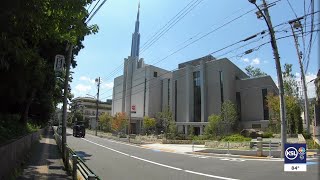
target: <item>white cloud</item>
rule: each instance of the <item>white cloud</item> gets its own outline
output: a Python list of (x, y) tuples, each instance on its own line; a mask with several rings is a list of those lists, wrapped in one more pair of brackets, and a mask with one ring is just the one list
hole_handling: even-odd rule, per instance
[[(315, 89), (314, 80), (313, 82), (309, 82), (312, 80), (316, 78), (316, 74), (310, 73), (309, 73), (305, 75), (305, 77), (307, 85), (307, 90), (308, 98), (312, 98), (316, 96)], [(300, 73), (295, 73), (296, 76), (296, 80), (299, 82), (301, 82), (301, 78)]]
[(78, 92), (86, 92), (90, 90), (91, 90), (91, 86), (89, 85), (78, 84), (75, 88)]
[(93, 84), (95, 83), (95, 80), (85, 76), (81, 76), (80, 79), (81, 81), (85, 81), (89, 82)]
[(258, 58), (254, 58), (251, 62), (250, 64), (252, 65), (256, 65), (260, 64), (260, 59)]
[(110, 83), (102, 83), (101, 86), (102, 88), (107, 89), (112, 89), (114, 85), (114, 83), (112, 82), (108, 82)]
[[(241, 60), (245, 63), (249, 64), (253, 66), (254, 65), (259, 65), (261, 62), (262, 61), (258, 58), (248, 59), (250, 58), (242, 58)], [(268, 63), (268, 61), (263, 61), (264, 63)]]
[(241, 59), (245, 62), (247, 62), (251, 61), (247, 58)]
[(267, 61), (265, 60), (262, 62), (265, 63), (265, 64), (270, 62)]

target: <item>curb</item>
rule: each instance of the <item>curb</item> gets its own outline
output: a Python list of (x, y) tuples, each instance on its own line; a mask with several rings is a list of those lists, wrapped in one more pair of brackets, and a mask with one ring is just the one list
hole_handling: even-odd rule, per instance
[(240, 155), (224, 154), (210, 153), (196, 152), (192, 152), (187, 154), (195, 154), (202, 155), (211, 156), (226, 157), (235, 157), (239, 158), (254, 159), (267, 159), (265, 160), (272, 159), (281, 159), (279, 158), (267, 157), (251, 156)]

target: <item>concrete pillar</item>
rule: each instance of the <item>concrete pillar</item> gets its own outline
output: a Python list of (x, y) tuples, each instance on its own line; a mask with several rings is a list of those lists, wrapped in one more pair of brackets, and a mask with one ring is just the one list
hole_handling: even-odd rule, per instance
[(193, 75), (191, 70), (191, 66), (190, 65), (186, 65), (186, 69), (185, 73), (186, 79), (185, 78), (186, 82), (186, 98), (186, 112), (185, 110), (186, 116), (186, 122), (190, 122), (192, 118), (192, 103), (193, 105), (192, 96), (193, 98), (192, 89), (193, 91), (192, 82), (192, 75)]
[[(126, 111), (125, 107), (126, 109), (125, 105), (126, 101), (124, 100), (126, 100), (125, 96), (126, 98), (126, 94), (127, 78), (127, 68), (129, 60), (128, 59), (124, 59), (123, 77), (123, 85), (122, 98), (122, 102), (121, 106), (122, 104), (121, 110), (122, 108), (121, 112), (125, 112)], [(114, 103), (115, 102), (111, 103), (114, 104)]]
[[(201, 94), (201, 122), (203, 122), (207, 121), (207, 111), (206, 107), (207, 103), (207, 99), (206, 82), (206, 74), (205, 63), (203, 59), (200, 63), (200, 78)], [(200, 127), (200, 133), (202, 128), (203, 130), (203, 127)]]
[(127, 115), (129, 115), (131, 110), (131, 99), (132, 83), (132, 79), (134, 68), (134, 64), (135, 60), (134, 58), (130, 58), (127, 60), (126, 79), (126, 86), (125, 101), (125, 111)]
[(185, 135), (188, 135), (188, 125), (184, 125), (185, 133)]
[(203, 132), (204, 128), (201, 124), (200, 129), (200, 135), (203, 135)]
[(257, 137), (257, 156), (261, 157), (262, 155), (263, 157), (263, 145), (262, 138), (261, 137)]

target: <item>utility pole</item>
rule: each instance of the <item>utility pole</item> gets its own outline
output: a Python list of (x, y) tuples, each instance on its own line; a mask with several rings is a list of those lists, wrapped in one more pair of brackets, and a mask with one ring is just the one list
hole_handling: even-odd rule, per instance
[(287, 139), (286, 126), (286, 117), (285, 106), (284, 91), (282, 73), (281, 67), (279, 54), (275, 36), (275, 33), (272, 24), (268, 9), (268, 6), (265, 0), (263, 0), (263, 13), (261, 10), (257, 4), (256, 5), (256, 0), (249, 0), (250, 3), (254, 4), (257, 8), (259, 10), (257, 14), (258, 18), (263, 17), (268, 27), (269, 33), (270, 31), (271, 44), (273, 51), (275, 62), (277, 73), (279, 92), (280, 106), (280, 110), (281, 130), (281, 158), (285, 157), (284, 156), (284, 143), (285, 145)]
[(66, 167), (68, 167), (68, 160), (64, 157), (66, 157), (66, 128), (67, 112), (68, 98), (67, 100), (68, 92), (69, 82), (70, 67), (72, 55), (73, 46), (71, 43), (68, 48), (68, 56), (66, 64), (66, 71), (64, 89), (63, 109), (62, 129), (62, 150), (65, 166)]
[(95, 80), (97, 83), (98, 90), (97, 91), (96, 109), (96, 121), (95, 132), (95, 136), (97, 136), (98, 123), (98, 119), (99, 105), (99, 96), (100, 82), (100, 78), (101, 77), (95, 79)]
[(305, 108), (304, 115), (305, 119), (307, 128), (306, 129), (307, 134), (311, 133), (310, 132), (309, 117), (309, 106), (307, 92), (307, 88), (306, 83), (304, 70), (302, 62), (302, 54), (299, 50), (298, 38), (297, 37), (295, 33), (294, 29), (302, 28), (300, 21), (300, 20), (304, 18), (302, 17), (295, 19), (288, 22), (290, 24), (294, 39), (295, 43), (296, 51), (297, 51), (298, 59), (300, 67), (301, 75), (301, 79), (303, 87), (304, 95), (304, 110)]

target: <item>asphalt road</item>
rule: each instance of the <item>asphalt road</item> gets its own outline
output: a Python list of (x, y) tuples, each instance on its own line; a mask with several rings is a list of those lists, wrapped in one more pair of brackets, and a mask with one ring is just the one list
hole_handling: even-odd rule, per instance
[(165, 180), (169, 179), (176, 180), (202, 180), (206, 179), (233, 180), (239, 179), (240, 180), (299, 180), (303, 179), (308, 180), (318, 180), (320, 171), (318, 162), (311, 162), (307, 167), (307, 172), (283, 172), (283, 161), (273, 161), (246, 159), (215, 157), (173, 153), (156, 150), (142, 148), (138, 146), (126, 144), (97, 137), (87, 134), (85, 138), (76, 138), (71, 135), (71, 130), (68, 129), (67, 143), (71, 148), (75, 150), (78, 155), (84, 159), (86, 163), (97, 175), (103, 179), (120, 180)]

